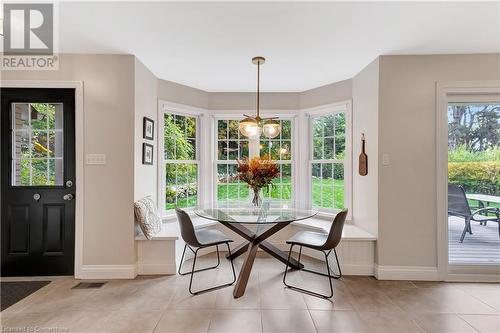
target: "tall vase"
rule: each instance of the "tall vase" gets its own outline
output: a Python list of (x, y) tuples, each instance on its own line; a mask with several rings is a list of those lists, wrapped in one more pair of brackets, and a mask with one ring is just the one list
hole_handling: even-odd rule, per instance
[(262, 199), (260, 195), (260, 188), (253, 188), (253, 197), (252, 202), (255, 207), (260, 207), (262, 203)]

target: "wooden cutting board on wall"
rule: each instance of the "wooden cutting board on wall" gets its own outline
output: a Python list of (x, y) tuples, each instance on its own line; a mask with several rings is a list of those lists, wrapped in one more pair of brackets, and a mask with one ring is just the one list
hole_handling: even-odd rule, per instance
[(362, 143), (361, 152), (359, 156), (359, 174), (362, 176), (366, 176), (368, 173), (368, 157), (365, 151), (365, 137), (363, 132), (362, 134), (361, 141)]

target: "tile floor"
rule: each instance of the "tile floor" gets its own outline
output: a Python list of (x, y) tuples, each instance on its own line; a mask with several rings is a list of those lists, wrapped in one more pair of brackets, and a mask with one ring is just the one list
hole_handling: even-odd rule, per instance
[[(77, 282), (71, 278), (57, 278), (52, 283), (2, 312), (1, 321), (3, 332), (35, 331), (58, 332), (266, 332), (500, 332), (500, 284), (480, 284), (391, 281), (378, 281), (374, 278), (347, 276), (335, 282), (335, 298), (332, 302), (284, 289), (281, 281), (283, 266), (270, 257), (258, 256), (246, 293), (243, 297), (235, 300), (232, 296), (232, 287), (193, 297), (187, 291), (189, 276), (140, 277), (134, 280), (110, 280), (104, 287), (94, 290), (71, 290)], [(194, 288), (204, 288), (213, 283), (220, 283), (231, 278), (228, 263), (225, 259), (218, 270), (199, 273), (196, 277)], [(293, 272), (289, 275), (292, 282), (304, 284), (319, 291), (326, 291), (328, 287), (324, 278), (303, 272)], [(207, 265), (214, 261), (214, 257), (203, 257), (199, 264)], [(309, 261), (308, 265), (317, 266), (318, 262)], [(242, 261), (236, 261), (238, 269)]]

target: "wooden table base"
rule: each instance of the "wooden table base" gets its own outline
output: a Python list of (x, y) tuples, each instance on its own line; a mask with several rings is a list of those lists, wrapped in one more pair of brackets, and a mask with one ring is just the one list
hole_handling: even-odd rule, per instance
[[(266, 230), (260, 233), (255, 233), (241, 224), (236, 222), (220, 222), (225, 226), (247, 240), (249, 242), (241, 244), (233, 250), (232, 255), (227, 257), (231, 259), (234, 259), (246, 252), (246, 256), (241, 270), (239, 274), (233, 294), (234, 298), (238, 298), (244, 295), (244, 294), (253, 265), (257, 252), (259, 247), (266, 252), (282, 262), (286, 263), (288, 255), (270, 243), (264, 240), (288, 225), (290, 223), (284, 222), (276, 223)], [(290, 266), (297, 269), (303, 268), (304, 266), (291, 257), (290, 262)]]

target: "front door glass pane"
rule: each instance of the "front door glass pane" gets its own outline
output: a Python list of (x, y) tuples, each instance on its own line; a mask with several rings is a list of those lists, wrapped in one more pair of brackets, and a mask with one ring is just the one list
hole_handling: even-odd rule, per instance
[(63, 107), (62, 103), (12, 103), (11, 107), (12, 117), (12, 180), (11, 185), (16, 186), (63, 186), (63, 144), (64, 140), (63, 127)]

